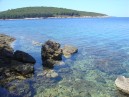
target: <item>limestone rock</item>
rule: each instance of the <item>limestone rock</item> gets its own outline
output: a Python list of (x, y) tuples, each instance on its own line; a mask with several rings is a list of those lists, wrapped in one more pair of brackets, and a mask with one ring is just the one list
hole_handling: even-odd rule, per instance
[(44, 45), (42, 45), (41, 53), (43, 64), (43, 66), (47, 67), (52, 68), (53, 66), (56, 62), (55, 61), (63, 60), (62, 59), (62, 50), (60, 48), (60, 44), (56, 42), (48, 40)]
[(125, 93), (129, 94), (129, 78), (125, 78), (124, 76), (119, 76), (115, 81), (115, 85), (116, 85), (118, 89)]
[(11, 42), (13, 42), (15, 39), (11, 37), (6, 35), (0, 34), (0, 85), (4, 85), (3, 86), (7, 83), (16, 79), (21, 79), (21, 80), (27, 77), (31, 77), (33, 75), (34, 69), (33, 63), (35, 63), (35, 59), (30, 55), (22, 51), (16, 51), (14, 54), (14, 51), (12, 47), (10, 46)]
[(78, 52), (78, 49), (76, 47), (69, 45), (65, 45), (63, 49), (62, 48), (63, 52), (63, 55), (67, 58), (71, 57), (71, 55)]
[(48, 69), (44, 69), (43, 74), (45, 76), (50, 78), (54, 78), (58, 77), (58, 72), (57, 74), (54, 70)]

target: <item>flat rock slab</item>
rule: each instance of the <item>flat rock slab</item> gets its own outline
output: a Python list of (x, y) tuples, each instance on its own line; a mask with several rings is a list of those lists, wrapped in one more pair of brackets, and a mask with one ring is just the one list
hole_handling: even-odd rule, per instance
[(69, 45), (65, 45), (63, 49), (62, 48), (64, 57), (69, 58), (71, 57), (71, 55), (78, 52), (78, 49), (76, 47)]
[(129, 78), (125, 78), (124, 76), (120, 76), (115, 80), (115, 84), (118, 89), (123, 92), (129, 94)]

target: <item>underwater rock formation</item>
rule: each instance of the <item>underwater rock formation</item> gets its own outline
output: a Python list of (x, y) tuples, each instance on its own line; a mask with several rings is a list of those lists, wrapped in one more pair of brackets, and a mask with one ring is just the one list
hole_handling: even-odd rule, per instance
[(110, 74), (120, 74), (128, 72), (126, 70), (121, 63), (117, 63), (114, 61), (107, 59), (105, 59), (101, 60), (99, 59), (95, 61), (95, 67), (99, 69), (100, 71)]
[(58, 61), (62, 60), (62, 50), (60, 48), (60, 44), (56, 42), (48, 40), (43, 46), (42, 44), (41, 53), (43, 64), (43, 66), (46, 67), (53, 68), (53, 67), (57, 60)]
[(42, 46), (42, 43), (36, 41), (32, 41), (32, 44), (35, 46)]
[(34, 71), (34, 67), (33, 66), (36, 61), (35, 60), (32, 56), (22, 51), (16, 51), (15, 54), (13, 48), (11, 48), (10, 43), (14, 41), (15, 39), (11, 37), (6, 35), (0, 34), (0, 85), (3, 85), (13, 80), (18, 79), (25, 79), (27, 77), (33, 76), (32, 75)]
[(129, 86), (128, 88), (129, 84), (129, 78), (125, 78), (124, 76), (120, 76), (115, 80), (115, 84), (119, 90), (125, 93), (129, 94)]
[(71, 57), (71, 55), (78, 52), (78, 49), (76, 47), (69, 45), (65, 45), (63, 49), (62, 48), (63, 52), (63, 55), (67, 58)]
[(44, 69), (43, 74), (45, 76), (49, 78), (54, 78), (58, 77), (58, 72), (57, 74), (54, 70), (50, 69), (46, 69), (48, 68)]

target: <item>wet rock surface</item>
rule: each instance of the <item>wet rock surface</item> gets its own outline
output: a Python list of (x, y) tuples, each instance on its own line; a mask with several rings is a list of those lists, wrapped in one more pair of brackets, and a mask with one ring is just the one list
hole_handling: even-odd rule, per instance
[(78, 49), (76, 47), (68, 45), (65, 45), (63, 49), (60, 48), (60, 44), (56, 42), (49, 40), (48, 41), (47, 40), (43, 46), (42, 44), (41, 53), (43, 64), (44, 67), (53, 68), (55, 64), (58, 64), (63, 65), (64, 63), (63, 64), (60, 62), (58, 62), (62, 60), (62, 55), (66, 56), (64, 57), (67, 58), (71, 57), (71, 55), (78, 52)]
[(25, 52), (17, 50), (16, 52), (15, 50), (13, 57), (14, 55), (14, 59), (20, 61), (20, 62), (29, 63), (36, 63), (36, 61), (32, 56)]
[(54, 70), (48, 69), (47, 68), (43, 70), (43, 76), (45, 76), (49, 78), (54, 78), (58, 77), (58, 72), (57, 74)]
[(44, 45), (42, 45), (41, 54), (44, 68), (45, 67), (53, 68), (53, 67), (57, 60), (58, 61), (62, 60), (62, 50), (60, 48), (60, 44), (56, 42), (48, 40), (47, 43), (46, 41)]
[(32, 76), (34, 71), (34, 67), (33, 67), (35, 62), (36, 62), (34, 58), (30, 55), (22, 51), (16, 51), (15, 54), (13, 48), (11, 48), (10, 44), (16, 39), (9, 36), (1, 34), (0, 35), (0, 85), (4, 85), (3, 86), (7, 83), (14, 80), (19, 79), (26, 79), (24, 78), (30, 77)]

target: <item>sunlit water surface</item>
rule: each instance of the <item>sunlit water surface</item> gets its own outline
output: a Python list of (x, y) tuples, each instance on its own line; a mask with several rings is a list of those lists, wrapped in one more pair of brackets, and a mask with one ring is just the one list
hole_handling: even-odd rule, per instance
[[(37, 63), (34, 65), (35, 71), (33, 77), (25, 80), (20, 81), (16, 81), (10, 82), (10, 86), (16, 86), (8, 91), (1, 87), (0, 90), (0, 97), (34, 97), (32, 96), (39, 97), (129, 97), (119, 91), (118, 91), (114, 83), (115, 79), (120, 75), (125, 75), (123, 76), (129, 77), (129, 18), (89, 18), (83, 19), (79, 19), (53, 19), (31, 20), (10, 20), (0, 21), (0, 33), (2, 33), (15, 37), (16, 41), (12, 45), (15, 50), (21, 50), (27, 52), (36, 58)], [(33, 41), (39, 42), (43, 43), (49, 39), (54, 40), (60, 43), (62, 47), (66, 44), (72, 45), (78, 48), (78, 53), (74, 54), (71, 58), (67, 59), (63, 58), (65, 65), (61, 66), (55, 66), (54, 69), (60, 76), (56, 78), (47, 78), (42, 75), (43, 69), (41, 58), (41, 46), (33, 46)]]

